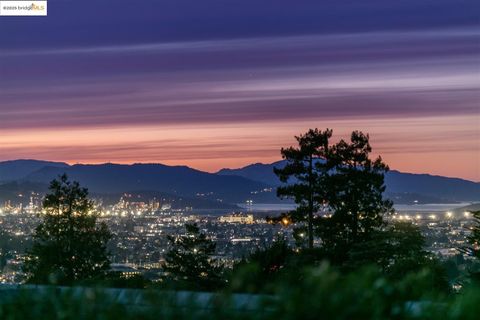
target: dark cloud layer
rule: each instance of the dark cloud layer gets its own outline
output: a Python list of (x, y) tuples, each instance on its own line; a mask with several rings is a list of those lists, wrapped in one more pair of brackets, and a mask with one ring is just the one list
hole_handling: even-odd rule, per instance
[(62, 0), (49, 0), (49, 17), (34, 19), (2, 18), (0, 25), (2, 32), (2, 45), (8, 48), (37, 46), (46, 47), (54, 45), (76, 45), (156, 42), (201, 39), (211, 39), (298, 34), (319, 34), (342, 33), (384, 30), (413, 30), (431, 28), (474, 25), (478, 23), (479, 2), (472, 0), (407, 0), (397, 1), (375, 0), (349, 1), (315, 0), (292, 1), (288, 0), (143, 0), (136, 1), (124, 0), (90, 0), (84, 1)]
[[(336, 124), (344, 130), (361, 123), (363, 130), (381, 133), (377, 138), (384, 152), (399, 154), (402, 149), (412, 153), (403, 155), (398, 161), (416, 169), (413, 158), (420, 151), (437, 155), (439, 130), (446, 150), (464, 152), (458, 169), (464, 177), (476, 177), (480, 174), (468, 174), (479, 155), (457, 141), (462, 139), (473, 141), (480, 135), (478, 122), (480, 94), (479, 16), (480, 2), (471, 0), (407, 0), (397, 1), (375, 0), (350, 1), (224, 0), (102, 0), (92, 1), (49, 0), (49, 17), (0, 18), (0, 151), (13, 157), (30, 155), (59, 160), (83, 159), (127, 161), (142, 153), (150, 161), (166, 159), (208, 159), (235, 160), (239, 149), (245, 158), (278, 157), (276, 150), (285, 143), (286, 129), (289, 137), (301, 129), (292, 128), (301, 124)], [(178, 129), (180, 147), (170, 146), (170, 137), (152, 137), (152, 133), (174, 135), (168, 130), (176, 126), (193, 130), (185, 135)], [(115, 141), (107, 144), (111, 131), (132, 128), (132, 135), (114, 137)], [(88, 130), (101, 130), (102, 144), (88, 138)], [(63, 141), (54, 134), (55, 129), (66, 135), (69, 130), (76, 132)], [(435, 126), (420, 124), (419, 119), (432, 122)], [(257, 135), (247, 137), (241, 135), (257, 130)]]
[(58, 48), (12, 49), (0, 51), (2, 66), (2, 116), (0, 123), (5, 128), (64, 126), (109, 126), (135, 124), (218, 123), (319, 118), (417, 116), (472, 114), (478, 111), (478, 74), (475, 68), (480, 61), (475, 43), (477, 27), (414, 31), (386, 31), (349, 34), (294, 36), (192, 41), (182, 42)]

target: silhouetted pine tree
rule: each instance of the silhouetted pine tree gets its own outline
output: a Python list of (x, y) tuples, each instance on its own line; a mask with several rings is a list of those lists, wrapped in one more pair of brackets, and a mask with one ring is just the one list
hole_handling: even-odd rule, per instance
[(313, 228), (314, 220), (314, 216), (325, 202), (328, 185), (328, 174), (330, 169), (328, 160), (330, 151), (329, 144), (329, 139), (332, 135), (332, 130), (328, 129), (324, 131), (316, 129), (310, 129), (307, 133), (295, 137), (298, 143), (298, 147), (282, 148), (281, 152), (283, 159), (287, 160), (285, 167), (280, 169), (275, 168), (274, 171), (281, 181), (285, 183), (291, 183), (277, 188), (277, 195), (282, 198), (289, 198), (294, 200), (298, 207), (281, 218), (283, 223), (287, 224), (291, 222), (307, 222), (308, 247), (312, 250), (314, 235)]
[[(384, 224), (383, 215), (392, 212), (393, 202), (383, 199), (383, 194), (385, 190), (384, 175), (389, 170), (387, 165), (383, 162), (381, 156), (373, 160), (369, 157), (372, 149), (369, 143), (369, 136), (355, 130), (351, 135), (349, 143), (343, 139), (332, 147), (329, 160), (334, 169), (329, 177), (327, 202), (332, 215), (328, 218), (319, 221), (328, 224), (326, 228), (321, 229), (325, 224), (319, 223), (319, 234), (325, 245), (337, 246), (340, 241), (348, 246), (354, 244)], [(331, 235), (332, 228), (337, 234)]]
[(80, 187), (79, 182), (70, 182), (66, 175), (61, 175), (58, 180), (53, 180), (50, 185), (49, 192), (43, 202), (42, 221), (35, 231), (33, 238), (33, 246), (28, 252), (28, 256), (24, 268), (30, 283), (52, 283), (69, 285), (76, 281), (102, 277), (109, 268), (110, 263), (107, 254), (106, 245), (111, 236), (105, 223), (97, 224), (93, 203), (88, 197), (88, 190)]
[[(280, 221), (287, 224), (291, 222), (307, 222), (308, 247), (312, 250), (314, 233), (321, 239), (322, 247), (334, 253), (345, 252), (350, 245), (377, 228), (383, 226), (383, 215), (392, 211), (392, 202), (382, 198), (385, 190), (384, 175), (388, 170), (388, 166), (379, 157), (373, 160), (369, 157), (372, 149), (369, 143), (369, 136), (357, 131), (352, 132), (349, 142), (343, 140), (333, 145), (328, 144), (332, 134), (332, 130), (325, 130), (311, 129), (306, 133), (297, 137), (298, 147), (292, 147), (281, 150), (282, 156), (286, 161), (285, 167), (274, 171), (284, 184), (276, 190), (279, 197), (293, 199), (297, 205), (296, 209), (279, 218)], [(323, 215), (316, 215), (321, 209), (325, 210)]]

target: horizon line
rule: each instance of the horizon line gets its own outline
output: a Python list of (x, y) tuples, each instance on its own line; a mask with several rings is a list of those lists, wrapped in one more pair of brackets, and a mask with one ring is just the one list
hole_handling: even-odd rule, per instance
[[(248, 166), (257, 164), (264, 165), (270, 165), (274, 163), (283, 160), (281, 159), (276, 161), (270, 162), (254, 162), (243, 166), (231, 168), (227, 167), (223, 167), (215, 171), (211, 171), (200, 169), (190, 166), (183, 164), (167, 164), (160, 162), (143, 162), (139, 161), (127, 162), (112, 162), (108, 161), (104, 162), (95, 162), (87, 163), (66, 161), (52, 160), (39, 159), (29, 158), (18, 158), (16, 159), (8, 159), (4, 160), (0, 159), (0, 164), (5, 162), (26, 161), (51, 162), (49, 163), (62, 163), (67, 165), (70, 167), (77, 165), (91, 166), (108, 165), (121, 165), (125, 166), (140, 165), (161, 165), (169, 167), (186, 167), (195, 170), (211, 174), (215, 174), (224, 169), (231, 170), (236, 170), (244, 168)], [(423, 175), (427, 175), (433, 177), (439, 177), (453, 179), (457, 179), (474, 183), (480, 184), (480, 181), (473, 180), (459, 177), (451, 176), (446, 176), (442, 175), (423, 172), (423, 173), (408, 172), (390, 168), (389, 171), (395, 171), (404, 174)]]

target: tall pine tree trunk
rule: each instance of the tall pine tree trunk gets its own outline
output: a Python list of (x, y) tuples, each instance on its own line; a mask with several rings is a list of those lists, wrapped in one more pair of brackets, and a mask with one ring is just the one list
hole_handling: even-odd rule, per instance
[(308, 219), (308, 223), (309, 249), (313, 249), (313, 180), (313, 159), (312, 155), (310, 155), (309, 164), (309, 200)]

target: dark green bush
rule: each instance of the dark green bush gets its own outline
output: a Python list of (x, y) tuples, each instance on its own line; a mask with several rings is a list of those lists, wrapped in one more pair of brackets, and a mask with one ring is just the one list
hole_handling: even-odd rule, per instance
[[(401, 280), (392, 280), (383, 276), (381, 272), (373, 268), (367, 268), (343, 275), (326, 263), (302, 272), (302, 277), (284, 277), (274, 283), (269, 294), (244, 294), (224, 292), (210, 293), (152, 290), (128, 290), (97, 288), (23, 287), (0, 290), (0, 319), (12, 320), (21, 319), (111, 319), (117, 320), (128, 319), (266, 319), (387, 319), (477, 319), (480, 309), (480, 289), (474, 286), (465, 289), (455, 295), (445, 295), (432, 286), (431, 274), (426, 270), (405, 275)], [(245, 277), (249, 277), (251, 269), (246, 269), (231, 281), (241, 281)]]

